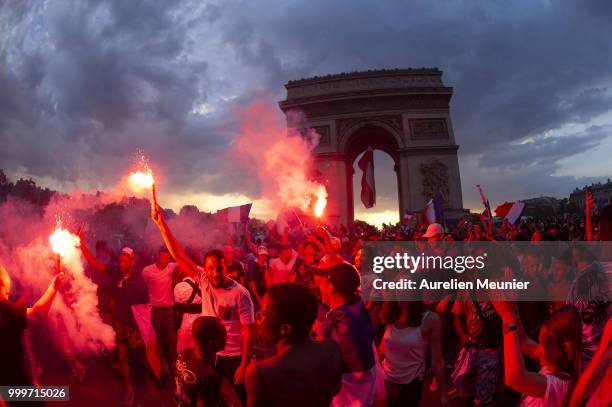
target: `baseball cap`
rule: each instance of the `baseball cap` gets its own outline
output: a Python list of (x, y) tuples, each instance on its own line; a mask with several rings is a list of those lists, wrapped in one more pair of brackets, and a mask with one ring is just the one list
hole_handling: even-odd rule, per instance
[(260, 255), (269, 255), (267, 247), (263, 245), (262, 245), (257, 248), (257, 254)]
[(359, 273), (353, 265), (347, 262), (323, 269), (318, 268), (314, 270), (314, 274), (321, 277), (327, 278), (336, 290), (345, 296), (353, 294), (356, 292), (361, 283)]
[(432, 223), (427, 227), (427, 231), (426, 232), (422, 237), (428, 238), (432, 237), (436, 235), (443, 234), (445, 233), (444, 229), (441, 224), (437, 223)]
[(135, 255), (135, 253), (133, 249), (129, 247), (126, 246), (121, 249), (120, 254), (126, 255), (127, 256), (131, 259), (133, 259)]

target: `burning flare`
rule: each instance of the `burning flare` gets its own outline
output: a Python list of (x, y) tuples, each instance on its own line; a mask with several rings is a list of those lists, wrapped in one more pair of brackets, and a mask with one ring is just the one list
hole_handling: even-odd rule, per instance
[(147, 158), (142, 150), (137, 150), (137, 160), (139, 163), (136, 168), (141, 168), (134, 172), (130, 173), (127, 180), (129, 185), (133, 192), (140, 192), (144, 190), (151, 190), (154, 188), (155, 182), (152, 171)]
[(128, 182), (130, 186), (135, 192), (139, 192), (146, 189), (152, 189), (154, 182), (153, 173), (149, 170), (143, 171), (137, 171), (130, 174), (128, 178)]
[(79, 237), (75, 235), (64, 229), (58, 227), (54, 232), (49, 238), (49, 239), (53, 252), (60, 255), (60, 256), (64, 256), (74, 249), (80, 242)]
[(321, 185), (318, 190), (316, 194), (317, 200), (315, 204), (314, 210), (315, 216), (320, 218), (322, 215), (325, 208), (327, 204), (327, 193), (325, 187)]

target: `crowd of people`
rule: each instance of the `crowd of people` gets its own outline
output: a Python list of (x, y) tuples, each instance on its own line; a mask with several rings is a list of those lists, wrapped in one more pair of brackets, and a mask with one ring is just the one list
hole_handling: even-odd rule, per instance
[[(449, 228), (436, 223), (421, 227), (412, 222), (376, 230), (372, 228), (317, 227), (309, 231), (287, 226), (279, 233), (262, 234), (246, 225), (242, 240), (229, 238), (200, 255), (181, 244), (166, 221), (163, 209), (153, 200), (150, 214), (164, 242), (149, 265), (137, 267), (138, 252), (124, 246), (115, 257), (106, 242), (98, 242), (93, 253), (87, 246), (88, 237), (81, 232), (81, 251), (92, 279), (98, 286), (98, 307), (103, 320), (115, 329), (117, 350), (110, 356), (123, 377), (124, 405), (133, 405), (135, 397), (133, 359), (127, 356), (137, 350), (144, 367), (145, 392), (153, 396), (163, 378), (173, 381), (179, 406), (417, 406), (427, 391), (430, 403), (445, 406), (460, 400), (466, 405), (597, 406), (612, 405), (612, 331), (610, 298), (570, 298), (555, 304), (477, 300), (467, 295), (434, 302), (361, 299), (362, 240), (422, 241), (433, 244), (442, 241), (549, 241), (612, 240), (612, 204), (600, 209), (597, 221), (591, 218), (593, 199), (587, 199), (587, 215), (580, 219), (521, 220), (516, 224), (486, 220), (478, 224), (464, 220)], [(8, 301), (12, 283), (7, 271), (0, 267), (0, 385), (31, 385), (33, 378), (21, 340), (30, 319), (45, 318), (63, 276), (58, 275), (40, 299), (30, 308)], [(609, 293), (612, 253), (600, 253), (597, 262), (568, 245), (568, 255), (547, 259), (524, 256), (520, 265), (525, 274), (534, 269), (552, 279), (559, 278), (567, 285), (603, 283)], [(152, 344), (143, 330), (141, 310), (146, 310), (155, 336)], [(585, 279), (588, 273), (604, 276), (603, 280)], [(84, 376), (79, 363), (74, 369), (81, 380)]]

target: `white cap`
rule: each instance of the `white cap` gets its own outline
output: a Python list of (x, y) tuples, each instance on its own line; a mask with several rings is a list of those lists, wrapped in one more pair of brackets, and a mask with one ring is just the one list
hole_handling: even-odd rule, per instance
[(129, 247), (126, 246), (121, 249), (120, 254), (122, 254), (127, 256), (131, 259), (133, 259), (135, 257), (135, 253), (133, 249)]
[(445, 233), (444, 229), (442, 225), (438, 223), (433, 223), (428, 226), (428, 227), (425, 234), (424, 233), (423, 237), (428, 238), (432, 237), (436, 235), (440, 235), (440, 234), (444, 235)]
[[(195, 283), (193, 279), (186, 277), (181, 282), (177, 283), (174, 289), (174, 295), (176, 303), (184, 303), (190, 298), (193, 293), (193, 286), (187, 282)], [(191, 303), (201, 303), (201, 298), (197, 293)]]

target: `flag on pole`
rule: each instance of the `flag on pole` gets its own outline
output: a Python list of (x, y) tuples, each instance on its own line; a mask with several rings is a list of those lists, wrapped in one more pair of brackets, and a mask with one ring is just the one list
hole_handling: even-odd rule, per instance
[(527, 205), (523, 202), (515, 202), (505, 216), (505, 220), (506, 218), (511, 224), (515, 224), (520, 218), (526, 206)]
[(489, 201), (485, 197), (480, 185), (476, 185), (477, 188), (481, 197), (482, 202), (485, 208), (486, 214), (488, 218), (492, 221), (492, 214)]
[(516, 223), (516, 222), (521, 216), (525, 208), (526, 204), (522, 202), (506, 202), (503, 204), (498, 206), (495, 210), (496, 216), (501, 217), (507, 220), (512, 224)]
[(371, 147), (368, 148), (359, 161), (358, 164), (363, 173), (361, 183), (361, 200), (366, 208), (370, 208), (374, 206), (376, 201), (375, 185), (374, 180), (374, 174), (373, 151)]
[(508, 213), (514, 204), (513, 202), (504, 202), (504, 203), (498, 206), (494, 211), (495, 215), (498, 217), (504, 218)]
[(434, 197), (427, 202), (423, 211), (424, 219), (424, 224), (438, 223), (444, 225), (443, 213), (442, 206), (442, 200), (439, 195), (435, 195)]
[(217, 211), (216, 218), (218, 222), (227, 223), (246, 223), (248, 219), (252, 203), (243, 205), (225, 208)]

